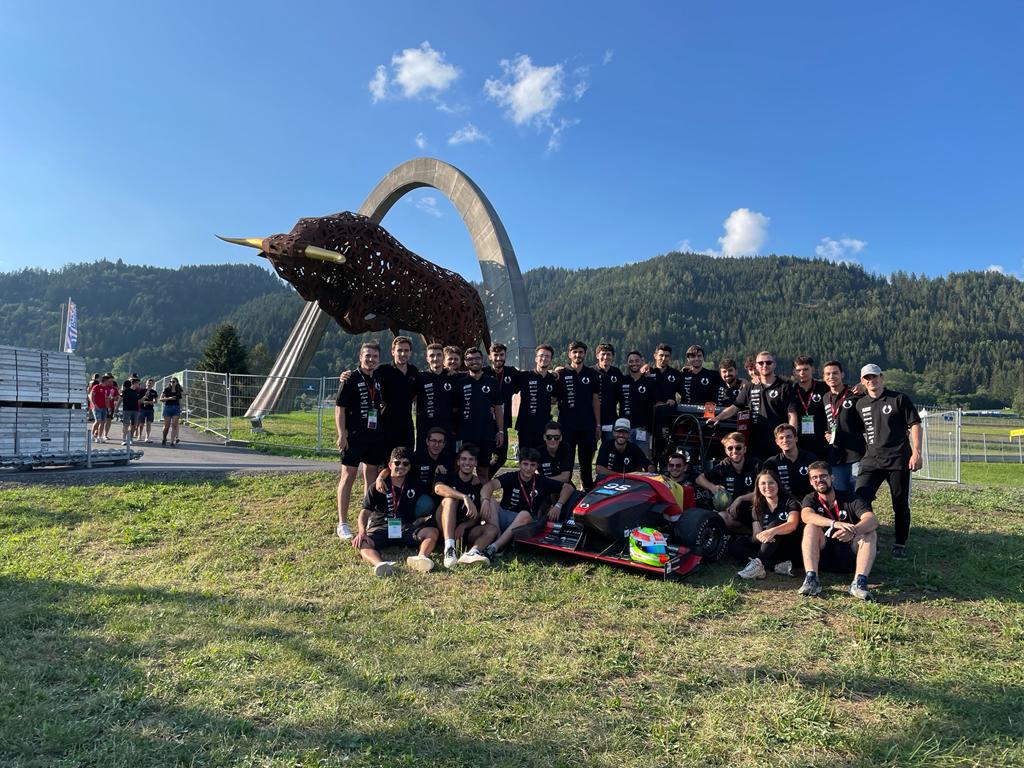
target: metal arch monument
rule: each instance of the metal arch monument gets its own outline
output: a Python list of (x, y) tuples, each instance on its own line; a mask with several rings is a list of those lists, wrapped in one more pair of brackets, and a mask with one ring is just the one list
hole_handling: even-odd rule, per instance
[[(396, 167), (377, 184), (357, 212), (377, 225), (397, 201), (413, 189), (431, 187), (444, 194), (457, 209), (469, 233), (480, 264), (484, 288), (482, 296), (492, 339), (506, 344), (521, 367), (531, 367), (536, 340), (532, 317), (521, 272), (509, 237), (495, 210), (480, 188), (461, 170), (443, 161), (432, 158), (415, 158)], [(250, 419), (273, 411), (286, 386), (288, 377), (304, 375), (324, 335), (330, 316), (314, 301), (308, 301), (290, 333), (266, 381), (246, 414)], [(314, 257), (307, 249), (307, 257), (329, 260), (329, 252)], [(261, 246), (249, 240), (248, 245)]]

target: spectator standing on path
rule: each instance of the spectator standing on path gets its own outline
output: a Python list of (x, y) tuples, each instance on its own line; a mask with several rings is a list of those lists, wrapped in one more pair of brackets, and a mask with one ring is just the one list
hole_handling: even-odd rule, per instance
[(136, 439), (140, 421), (140, 404), (143, 394), (139, 378), (133, 378), (126, 382), (126, 386), (122, 391), (123, 412), (122, 419), (122, 445), (127, 445), (129, 438)]
[(910, 528), (910, 475), (922, 467), (921, 445), (922, 441), (921, 419), (915, 406), (906, 395), (886, 388), (882, 371), (878, 365), (868, 364), (861, 369), (861, 381), (867, 394), (857, 400), (856, 406), (864, 425), (866, 449), (860, 463), (856, 489), (858, 494), (868, 505), (873, 502), (882, 483), (888, 482), (894, 514), (895, 540), (893, 548), (893, 557), (902, 558), (906, 556), (906, 546)]
[[(151, 443), (151, 431), (155, 413), (155, 404), (159, 395), (153, 387), (155, 382), (152, 378), (148, 378), (142, 391), (142, 396), (139, 403), (140, 409), (140, 420), (138, 436), (141, 442)], [(141, 439), (143, 431), (145, 432), (145, 440)]]
[(104, 434), (107, 418), (107, 394), (106, 387), (108, 378), (105, 374), (101, 379), (89, 387), (89, 401), (91, 406), (94, 421), (92, 427), (92, 436), (94, 441), (99, 442), (105, 441)]
[(176, 377), (171, 377), (168, 384), (164, 389), (160, 399), (163, 404), (163, 431), (162, 444), (167, 445), (169, 432), (172, 447), (179, 443), (179, 423), (181, 412), (181, 402), (184, 395), (184, 391)]
[(103, 442), (109, 442), (109, 433), (120, 398), (120, 394), (113, 375), (108, 373), (106, 376), (107, 382), (104, 388), (106, 399), (106, 418), (104, 422), (102, 436)]

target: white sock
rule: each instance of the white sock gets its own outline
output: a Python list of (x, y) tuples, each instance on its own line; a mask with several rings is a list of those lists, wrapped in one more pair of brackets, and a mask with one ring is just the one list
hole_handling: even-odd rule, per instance
[(453, 539), (446, 539), (445, 542), (445, 548), (446, 550), (450, 548), (455, 548), (455, 540)]

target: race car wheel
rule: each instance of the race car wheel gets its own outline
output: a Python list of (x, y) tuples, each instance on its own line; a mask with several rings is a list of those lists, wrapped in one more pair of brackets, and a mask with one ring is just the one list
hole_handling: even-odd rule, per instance
[(680, 520), (675, 524), (674, 533), (681, 543), (710, 563), (716, 561), (726, 552), (727, 538), (724, 522), (715, 511), (693, 508), (684, 511)]

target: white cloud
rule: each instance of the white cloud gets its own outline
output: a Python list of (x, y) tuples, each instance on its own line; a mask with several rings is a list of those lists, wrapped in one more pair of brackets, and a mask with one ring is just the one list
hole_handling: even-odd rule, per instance
[(376, 103), (387, 97), (387, 84), (388, 80), (386, 67), (383, 65), (378, 65), (374, 76), (368, 85), (372, 98), (372, 102)]
[(489, 137), (472, 123), (467, 123), (465, 126), (457, 130), (449, 137), (448, 142), (451, 145), (455, 145), (480, 141), (489, 142)]
[(428, 143), (425, 136), (422, 132), (418, 132), (414, 139), (415, 145), (420, 149), (425, 149)]
[(551, 127), (551, 133), (546, 148), (548, 152), (557, 151), (561, 146), (561, 135), (566, 129), (579, 123), (578, 119), (562, 119)]
[(575, 84), (573, 91), (573, 94), (576, 101), (580, 100), (589, 88), (589, 84), (585, 79)]
[(860, 253), (866, 247), (867, 242), (853, 238), (845, 237), (836, 240), (829, 237), (823, 237), (820, 242), (815, 248), (815, 254), (820, 257), (840, 263), (857, 263), (853, 256)]
[(505, 73), (502, 79), (486, 79), (484, 89), (488, 97), (507, 109), (509, 116), (516, 125), (532, 123), (541, 126), (550, 123), (553, 112), (563, 97), (564, 68), (561, 64), (544, 67), (533, 66), (530, 56), (519, 55), (513, 61), (503, 60), (499, 63)]
[(690, 239), (684, 239), (677, 244), (676, 251), (683, 253), (691, 253), (709, 256), (719, 256), (720, 254), (712, 249), (699, 249), (691, 243)]
[(728, 257), (755, 255), (759, 252), (767, 239), (770, 217), (746, 208), (740, 208), (733, 211), (724, 222), (725, 235), (717, 239), (721, 248), (720, 255)]
[(431, 216), (438, 218), (442, 217), (443, 213), (438, 206), (438, 202), (436, 197), (429, 195), (425, 195), (415, 200), (414, 206), (421, 211)]
[(432, 48), (429, 42), (425, 41), (417, 48), (407, 48), (392, 57), (390, 79), (386, 65), (379, 65), (376, 69), (374, 77), (369, 84), (374, 104), (390, 96), (392, 87), (397, 87), (404, 98), (414, 98), (422, 95), (435, 98), (450, 87), (460, 74), (459, 68), (445, 62), (445, 54)]
[(607, 49), (604, 54), (602, 61), (602, 65), (606, 65), (610, 64), (613, 59), (614, 53), (613, 49)]
[(992, 264), (984, 271), (988, 272), (992, 272), (1002, 274), (1006, 274), (1005, 268), (1001, 265)]

